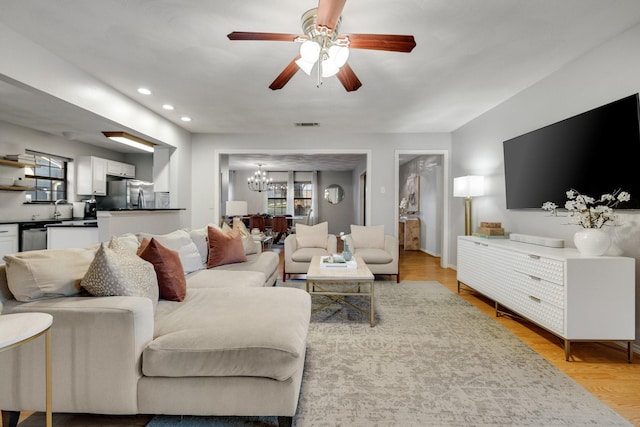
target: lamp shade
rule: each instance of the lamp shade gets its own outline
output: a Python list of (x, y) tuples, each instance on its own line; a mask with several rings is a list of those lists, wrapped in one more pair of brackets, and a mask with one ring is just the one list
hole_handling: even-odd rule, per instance
[(226, 201), (226, 216), (243, 216), (248, 214), (248, 208), (247, 201)]
[(480, 196), (484, 195), (484, 176), (463, 176), (454, 178), (453, 193), (453, 197), (471, 197)]

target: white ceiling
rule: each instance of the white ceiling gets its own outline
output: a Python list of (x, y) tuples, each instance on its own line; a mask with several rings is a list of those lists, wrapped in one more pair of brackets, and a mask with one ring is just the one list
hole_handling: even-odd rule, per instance
[[(0, 0), (0, 25), (5, 25), (192, 133), (270, 133), (291, 131), (295, 122), (319, 122), (310, 132), (450, 132), (553, 72), (576, 57), (640, 22), (640, 0), (348, 0), (343, 11), (341, 33), (413, 34), (417, 44), (412, 53), (402, 53), (352, 49), (349, 63), (363, 84), (359, 91), (347, 93), (335, 78), (326, 79), (319, 90), (314, 79), (299, 71), (281, 91), (271, 91), (268, 86), (297, 53), (299, 44), (259, 41), (229, 41), (226, 36), (231, 31), (301, 33), (300, 18), (303, 12), (317, 5), (317, 0), (254, 0), (232, 1), (174, 0)], [(0, 120), (6, 121), (90, 143), (106, 125), (103, 119), (15, 83), (0, 82)], [(146, 97), (135, 92), (140, 85), (150, 88), (154, 95)], [(177, 108), (169, 113), (160, 107), (168, 101)], [(179, 121), (180, 115), (192, 116), (190, 124)]]

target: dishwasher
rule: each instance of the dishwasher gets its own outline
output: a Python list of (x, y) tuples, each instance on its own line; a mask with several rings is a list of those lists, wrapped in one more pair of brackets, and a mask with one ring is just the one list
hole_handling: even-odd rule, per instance
[(22, 223), (19, 225), (20, 231), (20, 251), (29, 251), (43, 249), (47, 249), (47, 231), (45, 227), (46, 224), (60, 223), (60, 221), (35, 221), (31, 222)]

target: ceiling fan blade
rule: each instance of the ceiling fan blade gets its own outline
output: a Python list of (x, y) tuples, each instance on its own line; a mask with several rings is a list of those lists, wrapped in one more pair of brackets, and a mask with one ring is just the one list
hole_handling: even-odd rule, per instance
[(336, 76), (341, 83), (348, 92), (355, 91), (360, 88), (362, 84), (351, 68), (348, 64), (344, 64), (336, 75)]
[(299, 55), (294, 58), (276, 78), (271, 84), (269, 88), (273, 90), (278, 90), (283, 88), (294, 75), (295, 75), (299, 68), (295, 61), (301, 58)]
[(345, 4), (346, 0), (319, 0), (318, 4), (317, 13), (317, 26), (324, 26), (333, 30), (335, 29), (338, 20), (341, 14)]
[(404, 52), (411, 52), (416, 45), (414, 37), (410, 35), (398, 35), (376, 34), (345, 34), (348, 38), (350, 43), (349, 48), (389, 51)]
[(276, 41), (283, 41), (294, 42), (298, 38), (306, 38), (306, 36), (294, 34), (276, 33), (252, 32), (238, 32), (234, 31), (226, 36), (231, 40), (253, 40)]

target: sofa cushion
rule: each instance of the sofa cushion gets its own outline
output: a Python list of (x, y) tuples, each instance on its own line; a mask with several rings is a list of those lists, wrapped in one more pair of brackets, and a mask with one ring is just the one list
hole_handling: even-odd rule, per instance
[(135, 255), (131, 255), (127, 253), (119, 253), (102, 242), (96, 254), (94, 259), (80, 285), (94, 296), (140, 296), (150, 298), (155, 305), (158, 301), (159, 293), (157, 278), (152, 264)]
[[(261, 287), (265, 286), (266, 278), (265, 273), (258, 271), (228, 270), (217, 268), (201, 270), (191, 273), (186, 278), (188, 289), (203, 288), (241, 287)], [(240, 264), (231, 264), (235, 266)]]
[(225, 264), (237, 263), (247, 261), (244, 248), (241, 239), (240, 234), (238, 230), (232, 230), (226, 233), (214, 227), (208, 227), (208, 243), (209, 247), (208, 256), (207, 268), (210, 268)]
[(205, 377), (209, 376), (226, 377), (248, 376), (265, 377), (283, 381), (291, 377), (298, 368), (299, 359), (304, 357), (310, 314), (310, 296), (302, 290), (291, 288), (222, 288), (218, 289), (191, 289), (183, 303), (160, 301), (155, 316), (154, 340), (147, 346), (143, 353), (142, 369), (145, 376), (178, 377)]
[(191, 239), (195, 245), (198, 251), (200, 258), (201, 265), (206, 266), (208, 255), (208, 245), (207, 226), (204, 227), (190, 230), (189, 233)]
[(328, 230), (328, 222), (323, 222), (313, 226), (301, 224), (296, 224), (296, 241), (299, 248), (327, 248)]
[(200, 253), (187, 231), (183, 230), (175, 230), (177, 231), (162, 235), (157, 235), (145, 233), (140, 233), (139, 237), (141, 241), (145, 237), (149, 239), (154, 238), (161, 244), (167, 248), (178, 252), (185, 274), (204, 268), (200, 257)]
[(145, 246), (146, 239), (144, 240), (138, 255), (146, 261), (150, 262), (153, 266), (156, 273), (158, 284), (160, 298), (175, 301), (183, 301), (186, 294), (187, 284), (182, 265), (178, 253), (163, 246), (153, 237)]
[(56, 249), (22, 252), (5, 256), (7, 283), (10, 290), (16, 300), (26, 302), (40, 299), (74, 295), (80, 292), (80, 282), (93, 261), (97, 247), (84, 249)]
[(291, 260), (295, 262), (310, 262), (313, 257), (317, 255), (324, 256), (329, 255), (326, 249), (319, 248), (315, 247), (304, 247), (295, 251), (291, 256)]
[(384, 249), (385, 240), (384, 229), (384, 225), (370, 226), (361, 226), (351, 224), (351, 237), (355, 248), (373, 248)]
[(356, 249), (354, 253), (361, 257), (366, 264), (387, 264), (392, 262), (393, 258), (392, 254), (383, 249), (371, 248), (360, 248)]

